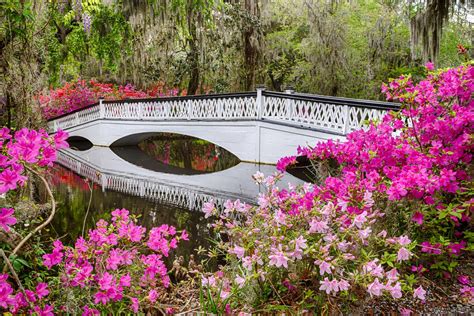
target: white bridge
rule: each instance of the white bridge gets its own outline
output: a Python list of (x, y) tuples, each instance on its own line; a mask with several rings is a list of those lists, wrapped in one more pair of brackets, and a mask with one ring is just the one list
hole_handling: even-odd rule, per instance
[[(259, 171), (268, 176), (276, 171), (275, 166), (243, 163), (222, 171), (206, 174), (190, 175), (181, 175), (152, 171), (130, 163), (118, 156), (108, 147), (95, 147), (85, 151), (76, 151), (71, 149), (59, 150), (57, 162), (78, 174), (87, 178), (101, 186), (104, 191), (111, 190), (133, 195), (185, 208), (191, 210), (201, 210), (203, 203), (212, 199), (216, 205), (222, 205), (228, 199), (239, 199), (250, 204), (254, 204), (259, 193), (262, 188), (254, 183), (252, 175)], [(286, 173), (278, 186), (286, 187), (289, 182), (295, 185), (301, 184), (302, 181)]]
[(85, 108), (51, 119), (48, 124), (49, 131), (53, 133), (60, 129), (67, 131), (72, 136), (87, 138), (93, 145), (100, 146), (129, 145), (136, 144), (154, 134), (164, 132), (182, 134), (206, 140), (226, 149), (237, 156), (242, 161), (262, 163), (275, 163), (281, 157), (295, 154), (298, 146), (313, 145), (319, 141), (330, 139), (344, 139), (346, 134), (354, 130), (362, 128), (367, 121), (380, 119), (387, 111), (398, 110), (398, 104), (393, 103), (301, 94), (288, 91), (284, 93), (270, 92), (258, 88), (256, 92), (147, 99), (137, 99), (114, 101), (101, 101)]

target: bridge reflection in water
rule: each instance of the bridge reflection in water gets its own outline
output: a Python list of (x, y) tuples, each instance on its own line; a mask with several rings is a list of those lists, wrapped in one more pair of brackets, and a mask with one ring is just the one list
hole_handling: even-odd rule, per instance
[[(216, 204), (221, 205), (228, 199), (238, 199), (250, 203), (255, 203), (258, 193), (264, 189), (253, 182), (252, 175), (259, 171), (269, 175), (275, 172), (275, 167), (270, 165), (261, 165), (249, 163), (240, 163), (228, 169), (212, 173), (188, 175), (166, 173), (147, 169), (133, 164), (120, 157), (108, 147), (94, 147), (85, 151), (76, 151), (71, 149), (61, 150), (58, 154), (58, 163), (99, 185), (103, 191), (115, 191), (133, 195), (167, 204), (183, 207), (189, 210), (201, 210), (203, 203), (212, 199)], [(303, 182), (292, 175), (286, 174), (281, 182), (281, 187), (285, 187), (289, 183), (296, 185)]]
[[(52, 169), (51, 180), (58, 203), (58, 213), (52, 222), (52, 232), (64, 242), (70, 243), (93, 226), (101, 217), (110, 221), (110, 211), (116, 208), (125, 208), (139, 217), (139, 223), (149, 229), (162, 224), (174, 225), (178, 230), (187, 229), (191, 239), (183, 244), (173, 254), (184, 257), (186, 263), (193, 257), (197, 262), (201, 257), (194, 250), (199, 247), (207, 248), (211, 246), (211, 241), (214, 237), (207, 227), (208, 222), (200, 211), (203, 203), (211, 199), (220, 205), (228, 199), (240, 199), (252, 204), (262, 188), (255, 184), (251, 176), (258, 170), (267, 174), (274, 172), (275, 166), (241, 163), (222, 171), (194, 175), (163, 173), (156, 170), (150, 170), (133, 164), (124, 159), (134, 151), (130, 148), (121, 148), (121, 158), (108, 147), (93, 147), (85, 151), (63, 150), (58, 153), (58, 165)], [(282, 186), (286, 183), (298, 184), (302, 181), (289, 175), (281, 182)], [(90, 180), (87, 184), (82, 177)]]

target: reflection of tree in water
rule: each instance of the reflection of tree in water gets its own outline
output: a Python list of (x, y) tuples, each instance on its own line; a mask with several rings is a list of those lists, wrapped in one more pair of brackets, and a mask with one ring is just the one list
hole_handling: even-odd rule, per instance
[(214, 172), (223, 170), (231, 167), (239, 163), (238, 158), (228, 151), (218, 146), (207, 141), (184, 135), (166, 133), (162, 133), (157, 136), (152, 137), (138, 144), (138, 147), (148, 155), (161, 162), (167, 164), (182, 168), (190, 169), (207, 172)]

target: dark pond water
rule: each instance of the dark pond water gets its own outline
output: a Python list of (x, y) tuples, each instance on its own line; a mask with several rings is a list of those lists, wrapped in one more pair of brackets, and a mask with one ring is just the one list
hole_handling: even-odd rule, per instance
[(118, 208), (126, 208), (133, 214), (139, 217), (139, 223), (149, 229), (166, 223), (174, 226), (179, 230), (186, 229), (190, 236), (190, 240), (185, 242), (175, 251), (175, 255), (182, 256), (188, 260), (196, 248), (201, 247), (207, 248), (210, 244), (209, 238), (212, 238), (207, 227), (207, 222), (201, 213), (173, 205), (118, 192), (110, 191), (103, 192), (100, 186), (64, 167), (57, 165), (50, 172), (54, 193), (58, 203), (58, 211), (52, 223), (52, 235), (60, 238), (67, 243), (71, 243), (84, 232), (94, 227), (96, 222), (100, 219), (111, 220), (110, 212)]
[(188, 136), (166, 133), (162, 133), (147, 139), (134, 146), (111, 147), (111, 150), (121, 158), (135, 165), (159, 172), (183, 175), (203, 174), (221, 171), (232, 167), (236, 165), (240, 162), (238, 158), (228, 151), (216, 145), (203, 140)]

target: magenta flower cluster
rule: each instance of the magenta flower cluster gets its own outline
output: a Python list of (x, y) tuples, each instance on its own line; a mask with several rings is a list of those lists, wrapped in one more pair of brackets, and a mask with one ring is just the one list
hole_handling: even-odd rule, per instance
[[(462, 228), (467, 226), (470, 220), (474, 199), (470, 198), (468, 192), (472, 185), (472, 170), (468, 167), (472, 164), (474, 121), (474, 68), (471, 64), (459, 67), (436, 72), (430, 72), (425, 80), (415, 85), (410, 76), (403, 76), (382, 87), (388, 98), (402, 103), (402, 110), (398, 113), (387, 114), (381, 122), (372, 122), (366, 129), (350, 133), (345, 142), (336, 142), (330, 141), (316, 144), (314, 148), (298, 148), (298, 155), (305, 156), (314, 161), (336, 161), (341, 167), (340, 176), (326, 178), (326, 186), (337, 188), (335, 197), (347, 205), (348, 213), (358, 213), (362, 211), (357, 205), (357, 200), (348, 200), (349, 192), (355, 188), (365, 190), (389, 201), (400, 201), (415, 204), (410, 219), (422, 229), (425, 221), (443, 220), (442, 224), (453, 225), (458, 228), (456, 237), (462, 237)], [(425, 240), (422, 244), (422, 252), (430, 254), (439, 254), (446, 253), (458, 255), (467, 247), (466, 241), (452, 242), (445, 245), (436, 241)], [(285, 157), (278, 162), (278, 169), (282, 171), (296, 162), (295, 157)], [(428, 65), (428, 71), (433, 69)], [(460, 196), (463, 191), (465, 197)]]
[[(44, 167), (52, 165), (56, 158), (56, 150), (68, 147), (67, 139), (68, 135), (62, 131), (58, 131), (55, 135), (51, 137), (43, 130), (36, 131), (23, 128), (13, 133), (9, 129), (4, 127), (0, 131), (0, 140), (2, 143), (2, 151), (0, 155), (0, 193), (5, 193), (11, 190), (14, 190), (23, 185), (27, 179), (25, 175), (26, 168), (37, 172)], [(43, 282), (38, 283), (34, 291), (27, 289), (24, 292), (20, 291), (16, 291), (8, 281), (9, 276), (6, 274), (0, 274), (0, 307), (6, 309), (10, 309), (11, 312), (16, 313), (26, 308), (39, 315), (51, 315), (52, 311), (52, 307), (45, 302), (45, 298), (48, 296), (49, 292), (47, 284)], [(10, 208), (0, 208), (0, 228), (8, 232), (17, 221), (14, 215), (14, 209)]]
[(53, 315), (53, 310), (52, 306), (45, 303), (45, 298), (49, 295), (48, 285), (43, 282), (38, 283), (34, 291), (26, 289), (24, 292), (20, 291), (15, 292), (15, 291), (7, 280), (9, 276), (6, 274), (0, 274), (0, 306), (5, 310), (9, 310), (14, 314), (18, 313), (26, 308), (32, 313), (43, 316), (48, 316)]
[[(379, 122), (371, 122), (367, 128), (350, 133), (344, 142), (329, 141), (317, 144), (312, 148), (298, 148), (298, 155), (307, 157), (314, 162), (331, 162), (324, 165), (339, 165), (320, 185), (307, 184), (286, 190), (276, 187), (280, 174), (265, 178), (260, 172), (253, 178), (268, 189), (259, 195), (257, 207), (250, 207), (239, 202), (228, 202), (221, 211), (208, 202), (203, 209), (207, 217), (213, 215), (218, 217), (212, 227), (229, 236), (229, 241), (219, 246), (227, 253), (228, 265), (221, 280), (207, 280), (203, 283), (213, 293), (222, 293), (221, 284), (226, 285), (226, 302), (234, 296), (233, 304), (241, 307), (245, 301), (249, 310), (253, 300), (263, 299), (245, 293), (257, 293), (267, 286), (279, 299), (291, 289), (299, 298), (308, 290), (317, 290), (338, 299), (346, 299), (363, 290), (372, 297), (384, 295), (398, 300), (408, 292), (416, 299), (425, 300), (427, 291), (408, 278), (410, 262), (427, 256), (443, 254), (454, 259), (469, 248), (463, 231), (468, 229), (473, 205), (472, 164), (474, 120), (474, 66), (468, 65), (436, 72), (431, 71), (425, 80), (415, 85), (410, 76), (404, 76), (385, 85), (383, 89), (387, 96), (403, 104), (401, 112), (388, 114)], [(282, 158), (276, 166), (281, 172), (298, 162), (296, 156)], [(391, 232), (404, 226), (412, 229), (399, 231), (399, 236), (391, 236), (382, 227), (392, 227)], [(306, 304), (317, 304), (322, 300), (313, 300), (308, 296)], [(427, 266), (436, 267), (435, 262), (427, 262)], [(215, 295), (212, 300), (224, 299)]]
[[(52, 138), (43, 130), (36, 131), (24, 128), (12, 133), (6, 126), (0, 130), (0, 141), (2, 144), (2, 151), (0, 154), (0, 193), (5, 193), (11, 190), (14, 190), (23, 185), (27, 179), (25, 175), (25, 168), (36, 169), (52, 165), (56, 158), (56, 150), (68, 147), (67, 139), (68, 135), (62, 131), (58, 131)], [(17, 222), (13, 215), (14, 210), (10, 208), (2, 208), (0, 211), (0, 228), (8, 232), (10, 230), (9, 226), (13, 225)]]
[[(177, 248), (179, 241), (189, 239), (186, 230), (178, 233), (173, 226), (163, 225), (151, 229), (147, 236), (145, 228), (136, 224), (136, 220), (124, 209), (117, 209), (111, 213), (112, 217), (111, 224), (102, 219), (97, 222), (95, 229), (90, 230), (86, 239), (81, 237), (76, 240), (74, 247), (64, 246), (59, 240), (55, 242), (52, 252), (43, 256), (43, 264), (50, 269), (58, 265), (63, 298), (72, 297), (76, 300), (74, 304), (65, 304), (61, 312), (72, 313), (78, 313), (70, 306), (81, 306), (83, 315), (93, 315), (112, 310), (118, 310), (121, 306), (136, 313), (140, 311), (150, 310), (162, 300), (170, 283), (167, 268), (163, 260), (169, 256), (171, 250)], [(56, 306), (60, 302), (61, 298), (57, 299)]]

